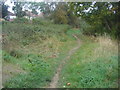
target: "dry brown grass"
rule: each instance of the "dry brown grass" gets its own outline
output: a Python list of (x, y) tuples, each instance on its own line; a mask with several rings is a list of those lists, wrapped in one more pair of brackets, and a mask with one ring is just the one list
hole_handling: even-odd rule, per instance
[(33, 43), (27, 46), (24, 46), (24, 53), (26, 53), (27, 54), (32, 52), (33, 53), (40, 54), (44, 54), (44, 55), (49, 53), (50, 54), (57, 54), (59, 52), (59, 48), (62, 44), (61, 43), (58, 39), (54, 38), (47, 38), (46, 40), (41, 43), (38, 41), (35, 43)]
[(95, 53), (97, 53), (97, 55), (100, 55), (105, 56), (103, 55), (107, 56), (110, 56), (116, 54), (118, 54), (118, 45), (117, 41), (112, 40), (110, 37), (104, 36), (99, 36), (101, 37), (97, 37), (98, 42), (99, 46), (99, 47), (95, 49)]
[(100, 57), (107, 58), (108, 58), (112, 56), (117, 56), (118, 54), (118, 42), (116, 40), (112, 40), (110, 37), (106, 36), (100, 36), (95, 38), (94, 36), (94, 40), (93, 38), (94, 42), (92, 42), (96, 44), (95, 47), (94, 47), (90, 57), (88, 58), (90, 59), (82, 62), (88, 62), (91, 61), (89, 62), (97, 60), (97, 58), (102, 58)]

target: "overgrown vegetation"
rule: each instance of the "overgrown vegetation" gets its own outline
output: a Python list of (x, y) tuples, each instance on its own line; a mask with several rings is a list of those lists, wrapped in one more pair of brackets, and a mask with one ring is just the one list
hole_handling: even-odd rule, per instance
[[(48, 87), (52, 79), (55, 74), (57, 69), (61, 63), (66, 57), (71, 49), (73, 49), (77, 44), (76, 39), (72, 36), (75, 35), (80, 39), (80, 48), (75, 53), (71, 54), (70, 58), (62, 68), (63, 68), (60, 74), (58, 85), (58, 87), (63, 88), (118, 88), (118, 50), (117, 46), (118, 30), (118, 26), (119, 22), (117, 22), (117, 17), (119, 13), (117, 12), (118, 8), (117, 3), (106, 2), (102, 3), (94, 3), (86, 2), (82, 3), (78, 2), (67, 3), (59, 2), (61, 3), (51, 2), (50, 3), (44, 2), (36, 3), (38, 2), (16, 2), (13, 0), (14, 4), (13, 9), (17, 17), (17, 18), (11, 21), (2, 21), (2, 34), (0, 39), (2, 40), (2, 59), (4, 67), (3, 68), (3, 87), (8, 88), (35, 88)], [(23, 11), (23, 7), (25, 8), (26, 5), (30, 10), (31, 8), (33, 14), (38, 15), (37, 9), (43, 13), (43, 17), (37, 17), (30, 19), (30, 14), (28, 19), (24, 17), (27, 14)], [(2, 4), (4, 8), (1, 12), (5, 14), (3, 18), (8, 14), (4, 12), (4, 9), (7, 10), (7, 6), (3, 4)], [(85, 10), (90, 9), (87, 11)]]
[(102, 35), (105, 33), (108, 33), (111, 37), (116, 38), (118, 38), (118, 31), (119, 33), (118, 27), (119, 21), (118, 23), (118, 18), (120, 13), (117, 11), (119, 11), (118, 4), (117, 2), (105, 2), (101, 3), (97, 2), (77, 2), (79, 3), (73, 2), (74, 3), (70, 3), (71, 9), (73, 9), (74, 13), (78, 16), (82, 17), (82, 19), (83, 19), (90, 25), (92, 26), (87, 30), (84, 31), (86, 31), (85, 34), (90, 35), (95, 35), (96, 33)]
[[(10, 63), (20, 67), (20, 68), (26, 72), (27, 73), (19, 73), (12, 78), (10, 76), (4, 85), (6, 87), (12, 87), (10, 88), (17, 87), (17, 88), (24, 87), (32, 87), (32, 88), (36, 87), (38, 88), (46, 85), (51, 82), (51, 78), (52, 78), (55, 72), (59, 62), (61, 62), (62, 58), (64, 58), (70, 48), (71, 48), (76, 44), (75, 40), (70, 37), (65, 35), (65, 34), (69, 29), (70, 27), (67, 25), (57, 25), (50, 22), (46, 22), (46, 20), (40, 21), (36, 20), (33, 20), (33, 24), (27, 23), (29, 24), (24, 24), (24, 21), (20, 20), (20, 23), (18, 19), (17, 22), (16, 24), (16, 19), (13, 23), (9, 22), (5, 24), (3, 24), (3, 33), (6, 35), (3, 42), (3, 63)], [(15, 85), (16, 83), (17, 81), (17, 86)], [(71, 44), (69, 47), (68, 44)], [(6, 71), (5, 68), (4, 71)], [(15, 25), (16, 27), (13, 26)], [(47, 28), (46, 26), (47, 24)]]
[[(61, 76), (59, 86), (61, 88), (112, 88), (117, 88), (118, 86), (118, 53), (116, 45), (116, 42), (114, 42), (109, 38), (105, 36), (106, 37), (99, 37), (95, 39), (98, 41), (94, 41), (90, 39), (87, 38), (89, 37), (84, 36), (84, 38), (80, 36), (81, 39), (84, 40), (80, 49), (72, 56), (70, 60), (68, 60), (66, 65), (64, 67), (60, 76)], [(69, 83), (71, 84), (68, 84)]]

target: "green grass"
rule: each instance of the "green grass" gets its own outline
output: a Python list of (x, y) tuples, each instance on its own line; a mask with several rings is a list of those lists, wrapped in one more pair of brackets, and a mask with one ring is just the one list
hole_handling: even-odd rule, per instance
[[(59, 64), (66, 56), (69, 50), (75, 46), (76, 44), (76, 40), (75, 40), (68, 35), (65, 34), (66, 31), (70, 29), (69, 28), (67, 25), (56, 25), (52, 24), (45, 26), (45, 24), (41, 25), (28, 24), (14, 23), (8, 23), (3, 25), (3, 32), (9, 36), (6, 37), (6, 41), (3, 50), (3, 63), (9, 63), (12, 65), (18, 66), (27, 73), (18, 73), (17, 75), (13, 75), (13, 77), (9, 77), (9, 79), (4, 83), (3, 84), (4, 87), (9, 88), (38, 88), (46, 86), (49, 84)], [(51, 56), (55, 54), (56, 54), (56, 58)], [(15, 25), (16, 27), (13, 26)], [(10, 47), (11, 49), (8, 48)], [(69, 43), (69, 47), (68, 45)]]
[[(24, 23), (18, 22), (20, 23), (12, 22), (14, 23), (8, 22), (3, 24), (3, 33), (8, 35), (5, 38), (5, 39), (2, 52), (3, 58), (3, 64), (6, 65), (10, 64), (11, 65), (18, 66), (26, 73), (21, 73), (17, 72), (17, 74), (11, 76), (14, 76), (9, 78), (4, 84), (3, 82), (3, 86), (7, 88), (39, 88), (48, 86), (51, 81), (52, 78), (56, 72), (57, 67), (66, 56), (71, 49), (75, 47), (77, 43), (75, 38), (72, 35), (76, 33), (81, 40), (82, 41), (80, 49), (78, 49), (76, 53), (74, 53), (64, 66), (63, 68), (60, 76), (59, 87), (64, 88), (62, 87), (71, 88), (96, 88), (94, 87), (100, 88), (117, 87), (117, 72), (118, 68), (117, 63), (117, 55), (116, 44), (106, 37), (104, 38), (98, 38), (98, 42), (96, 42), (90, 39), (88, 39), (92, 37), (87, 37), (83, 35), (81, 30), (77, 29), (71, 29), (70, 26), (66, 25), (62, 25), (54, 24), (51, 22), (46, 22), (39, 21), (43, 24), (35, 24), (36, 22), (33, 24), (28, 23)], [(70, 82), (70, 86), (65, 85)], [(17, 68), (15, 68), (15, 71), (17, 71)]]
[[(80, 48), (71, 58), (64, 67), (63, 66), (62, 72), (60, 76), (59, 87), (62, 88), (114, 88), (118, 87), (117, 81), (118, 77), (118, 61), (118, 56), (117, 51), (114, 50), (115, 46), (114, 49), (112, 46), (107, 49), (99, 51), (101, 50), (97, 49), (100, 48), (105, 48), (105, 45), (104, 47), (100, 46), (98, 42), (94, 42), (89, 39), (87, 38), (89, 37), (85, 37), (81, 39), (84, 40), (81, 47)], [(109, 51), (108, 49), (111, 48), (112, 48), (113, 51)], [(67, 83), (70, 83), (70, 85), (67, 85)], [(107, 46), (108, 48), (108, 43)], [(96, 54), (95, 52), (96, 49)]]
[(67, 35), (71, 37), (71, 38), (75, 40), (75, 38), (73, 38), (73, 34), (76, 34), (80, 36), (81, 34), (82, 36), (82, 31), (79, 29), (69, 29), (66, 33)]
[[(6, 60), (6, 62), (13, 63), (15, 65), (17, 64), (18, 65), (24, 70), (28, 73), (23, 74), (19, 74), (16, 76), (15, 76), (9, 80), (4, 84), (5, 87), (14, 88), (26, 87), (29, 88), (39, 88), (45, 86), (49, 84), (58, 66), (62, 59), (64, 59), (67, 54), (67, 53), (71, 47), (72, 48), (75, 45), (76, 41), (75, 43), (72, 39), (72, 41), (68, 42), (70, 41), (64, 43), (60, 48), (61, 50), (59, 56), (55, 58), (46, 58), (46, 55), (39, 55), (33, 54), (23, 55), (22, 57), (18, 58), (12, 56), (8, 54), (4, 54), (4, 60)], [(72, 46), (67, 47), (69, 42)], [(32, 64), (28, 61), (31, 60)], [(49, 53), (48, 51), (47, 55)], [(16, 84), (18, 85), (15, 85)]]
[[(47, 82), (51, 81), (49, 79), (52, 74), (51, 69), (51, 65), (48, 65), (50, 64), (46, 62), (38, 55), (30, 54), (32, 55), (28, 55), (27, 57), (19, 58), (21, 59), (16, 59), (17, 63), (15, 64), (19, 64), (23, 70), (24, 70), (28, 73), (24, 74), (20, 74), (12, 78), (7, 82), (5, 83), (5, 87), (13, 88), (14, 87), (18, 88), (23, 87), (29, 87), (33, 88), (35, 87), (39, 88), (41, 86), (45, 84), (45, 83), (41, 83), (42, 82), (46, 82), (47, 84)], [(29, 59), (31, 62), (31, 63), (27, 60)]]

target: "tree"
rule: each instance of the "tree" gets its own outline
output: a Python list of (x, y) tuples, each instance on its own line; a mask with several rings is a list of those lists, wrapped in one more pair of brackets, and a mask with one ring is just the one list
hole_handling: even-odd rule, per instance
[(27, 4), (24, 6), (28, 6), (26, 7), (32, 10), (32, 13), (37, 14), (37, 11), (39, 11), (43, 13), (45, 17), (49, 17), (53, 12), (55, 10), (56, 4), (55, 2), (28, 2), (24, 3)]
[(74, 27), (79, 27), (79, 19), (74, 13), (72, 9), (70, 9), (70, 7), (68, 3), (64, 3), (60, 2), (56, 4), (56, 7), (54, 11), (52, 12), (54, 12), (52, 16), (52, 20), (53, 19), (55, 23), (62, 24), (68, 24)]
[(64, 3), (59, 3), (56, 8), (52, 16), (55, 23), (60, 24), (67, 24), (68, 22), (68, 18), (66, 10), (66, 7)]
[(72, 27), (76, 27), (79, 28), (80, 26), (80, 19), (74, 14), (73, 10), (69, 9), (71, 8), (69, 6), (67, 12), (68, 20), (68, 24), (74, 26)]
[(54, 2), (41, 2), (40, 5), (39, 9), (42, 13), (43, 11), (43, 13), (45, 17), (50, 17), (52, 13), (53, 13), (57, 4)]
[(6, 18), (4, 17), (8, 15), (8, 6), (3, 3), (5, 2), (2, 2), (2, 18)]
[(18, 18), (21, 17), (25, 16), (25, 12), (21, 9), (24, 7), (22, 7), (24, 4), (24, 2), (14, 2), (15, 6), (14, 5), (13, 9), (15, 13)]
[(29, 9), (32, 9), (32, 12), (36, 14), (36, 10), (40, 10), (40, 12), (43, 12), (44, 16), (49, 16), (51, 13), (51, 9), (52, 1), (51, 3), (43, 2), (38, 2), (40, 3), (36, 2), (31, 2), (30, 1), (29, 6), (30, 4)]
[(39, 13), (35, 10), (37, 9), (32, 9), (32, 13), (36, 15)]
[(118, 6), (117, 3), (112, 3), (108, 2), (98, 3), (98, 2), (94, 4), (93, 4), (89, 2), (84, 2), (84, 3), (79, 2), (77, 3), (70, 3), (71, 9), (75, 11), (73, 12), (79, 17), (81, 17), (91, 25), (91, 30), (89, 30), (87, 31), (92, 33), (91, 34), (99, 33), (102, 34), (105, 32), (110, 34), (111, 35), (115, 35), (115, 34), (117, 31), (117, 18), (116, 18), (118, 15), (117, 10)]

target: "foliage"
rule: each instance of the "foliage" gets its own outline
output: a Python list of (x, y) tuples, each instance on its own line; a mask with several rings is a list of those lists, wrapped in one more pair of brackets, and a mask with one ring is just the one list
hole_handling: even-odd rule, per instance
[(68, 3), (64, 3), (60, 2), (56, 5), (55, 11), (54, 9), (53, 14), (50, 15), (52, 16), (50, 16), (52, 20), (54, 20), (55, 23), (60, 24), (68, 24), (74, 27), (79, 28), (80, 26), (80, 19), (74, 14), (72, 8), (71, 10)]
[[(20, 73), (16, 75), (14, 75), (3, 84), (5, 88), (19, 88), (23, 87), (28, 88), (36, 88), (43, 87), (47, 85), (51, 82), (53, 76), (59, 64), (65, 57), (68, 52), (76, 43), (76, 41), (70, 37), (65, 35), (65, 33), (71, 28), (67, 25), (64, 25), (54, 24), (48, 21), (47, 23), (43, 18), (43, 22), (41, 19), (41, 23), (37, 24), (33, 24), (29, 23), (28, 24), (20, 23), (13, 23), (9, 22), (5, 24), (3, 24), (3, 29), (4, 29), (3, 33), (7, 34), (9, 36), (6, 37), (9, 43), (9, 44), (13, 43), (11, 44), (13, 45), (8, 45), (11, 50), (9, 52), (6, 50), (6, 46), (5, 48), (3, 48), (4, 53), (3, 54), (3, 63), (11, 63), (15, 65), (15, 66), (19, 65), (21, 69), (22, 69), (27, 73)], [(23, 42), (29, 44), (25, 45), (24, 46)], [(17, 85), (14, 84), (18, 83), (17, 84)], [(69, 46), (67, 45), (70, 44)]]
[[(99, 14), (96, 14), (97, 10), (93, 10), (95, 14), (81, 12), (81, 17), (77, 18), (75, 13), (73, 12), (75, 10), (70, 9), (68, 3), (56, 3), (56, 9), (52, 11), (49, 9), (53, 6), (46, 6), (53, 3), (42, 3), (43, 4), (42, 8), (44, 13), (48, 10), (50, 12), (46, 14), (47, 16), (51, 15), (53, 19), (49, 20), (45, 18), (36, 18), (31, 21), (29, 21), (21, 16), (12, 22), (8, 22), (2, 23), (2, 28), (5, 35), (4, 40), (6, 40), (3, 45), (3, 63), (11, 63), (15, 65), (15, 66), (19, 65), (21, 69), (22, 69), (27, 73), (19, 73), (18, 75), (14, 75), (2, 85), (6, 88), (22, 88), (20, 87), (29, 88), (37, 88), (44, 87), (48, 86), (51, 81), (54, 74), (58, 66), (64, 59), (68, 53), (76, 44), (76, 40), (71, 36), (76, 33), (82, 41), (80, 49), (72, 56), (65, 66), (63, 66), (63, 70), (60, 76), (59, 87), (76, 88), (102, 88), (113, 87), (111, 88), (117, 87), (117, 69), (118, 71), (117, 64), (117, 58), (118, 60), (116, 45), (111, 39), (106, 37), (101, 40), (100, 36), (96, 41), (89, 39), (90, 37), (83, 36), (84, 33), (92, 34), (104, 32), (105, 29), (107, 33), (108, 28), (104, 22), (104, 18), (108, 16), (110, 18), (109, 14), (105, 14), (105, 10), (101, 9)], [(74, 9), (82, 11), (92, 3), (83, 3), (85, 7), (76, 9)], [(37, 3), (33, 3), (33, 9), (37, 10), (41, 4), (41, 3)], [(115, 35), (117, 31), (112, 31), (111, 35)], [(76, 7), (80, 4), (78, 3), (76, 4), (74, 3)], [(53, 23), (52, 20), (56, 21), (56, 24)], [(44, 4), (45, 5), (47, 9), (44, 9)], [(70, 82), (69, 86), (65, 85)], [(115, 17), (113, 18), (110, 20), (115, 20)], [(20, 10), (22, 11), (21, 3)], [(74, 30), (71, 26), (75, 27)], [(118, 27), (112, 27), (113, 29)], [(103, 8), (102, 5), (99, 7)], [(103, 25), (105, 27), (102, 29)], [(50, 13), (54, 12), (53, 14)], [(100, 14), (103, 16), (98, 15)]]
[(21, 9), (23, 9), (24, 2), (14, 2), (15, 7), (14, 5), (13, 8), (14, 12), (18, 18), (21, 17), (25, 16), (25, 12)]
[[(80, 34), (81, 39), (84, 40), (81, 47), (78, 50), (73, 56), (71, 56), (70, 60), (65, 63), (67, 63), (63, 68), (61, 75), (60, 74), (59, 88), (108, 88), (106, 87), (113, 88), (117, 88), (118, 86), (117, 80), (118, 78), (118, 64), (117, 66), (118, 60), (118, 55), (116, 49), (117, 49), (115, 45), (117, 45), (116, 44), (112, 42), (111, 45), (109, 39), (105, 39), (104, 37), (104, 40), (102, 39), (103, 42), (94, 42), (90, 40), (92, 39), (87, 39), (90, 37), (82, 36)], [(70, 85), (67, 85), (67, 83), (70, 83)], [(107, 42), (105, 41), (107, 40)], [(109, 44), (109, 48), (108, 46)]]
[[(50, 80), (49, 81), (50, 76), (49, 75), (51, 75), (50, 69), (49, 66), (50, 68), (49, 64), (48, 64), (42, 60), (41, 59), (40, 57), (33, 55), (27, 55), (29, 56), (25, 58), (28, 59), (30, 59), (28, 60), (32, 62), (28, 62), (26, 67), (30, 70), (30, 72), (26, 74), (19, 74), (19, 75), (15, 77), (10, 80), (8, 81), (10, 82), (7, 82), (5, 87), (8, 87), (9, 84), (9, 88), (12, 87), (17, 87), (15, 88), (24, 87), (30, 87), (28, 88), (33, 87), (38, 87), (38, 85), (42, 86), (42, 83), (40, 82), (49, 82)], [(17, 81), (17, 86), (15, 85), (16, 83)], [(49, 74), (48, 73), (49, 71)], [(37, 84), (38, 83), (40, 84)]]
[(3, 62), (5, 62), (12, 63), (16, 61), (14, 60), (21, 58), (23, 56), (22, 52), (17, 50), (13, 50), (10, 52), (8, 52), (4, 50), (3, 53)]
[(49, 20), (44, 19), (46, 18), (35, 18), (32, 20), (32, 24), (41, 25), (46, 25), (51, 24), (53, 23)]
[(3, 3), (5, 2), (2, 2), (2, 18), (6, 18), (4, 17), (8, 15), (8, 6)]
[(71, 26), (65, 25), (63, 25), (53, 24), (51, 21), (43, 19), (33, 19), (32, 23), (27, 22), (27, 20), (23, 18), (18, 18), (16, 19), (12, 22), (13, 23), (9, 22), (5, 24), (3, 24), (3, 30), (4, 28), (3, 34), (4, 32), (7, 36), (4, 43), (5, 50), (9, 51), (10, 47), (9, 49), (9, 46), (15, 46), (13, 45), (19, 46), (20, 43), (20, 45), (23, 44), (21, 45), (26, 46), (33, 43), (42, 42), (48, 39), (49, 38), (56, 36), (55, 37), (57, 36), (58, 40), (59, 38), (59, 37), (63, 36), (70, 27)]
[(56, 10), (54, 12), (53, 16), (52, 16), (55, 23), (60, 24), (67, 24), (68, 22), (67, 17), (68, 19), (67, 14), (67, 13), (65, 9), (66, 9), (64, 3), (59, 3), (57, 6)]
[[(78, 3), (72, 3), (70, 4), (71, 8), (72, 9), (73, 9), (75, 14), (78, 16), (82, 17), (85, 20), (91, 25), (91, 28), (92, 32), (90, 32), (92, 34), (98, 33), (99, 34), (104, 34), (105, 32), (110, 34), (111, 35), (115, 35), (113, 36), (117, 37), (116, 33), (118, 32), (117, 26), (118, 26), (117, 18), (119, 14), (117, 11), (118, 10), (118, 6), (117, 3), (110, 3), (106, 2), (100, 3), (98, 2), (94, 4), (86, 2), (82, 3), (80, 2)], [(89, 33), (89, 29), (88, 31)], [(75, 8), (77, 9), (74, 9)]]
[(40, 10), (40, 13), (41, 11), (44, 15), (44, 17), (49, 17), (52, 12), (53, 10), (54, 12), (54, 7), (53, 6), (57, 4), (54, 2), (30, 2), (28, 3), (29, 5), (29, 9), (36, 10)]
[(32, 9), (32, 13), (36, 15), (39, 13), (35, 10), (37, 9)]
[(28, 23), (30, 21), (26, 18), (18, 18), (14, 19), (13, 23)]
[[(73, 10), (69, 9), (67, 11), (68, 20), (68, 24), (74, 27), (79, 28), (80, 28), (80, 22), (81, 22), (80, 18), (77, 17), (73, 12)], [(68, 8), (70, 8), (69, 6)]]

